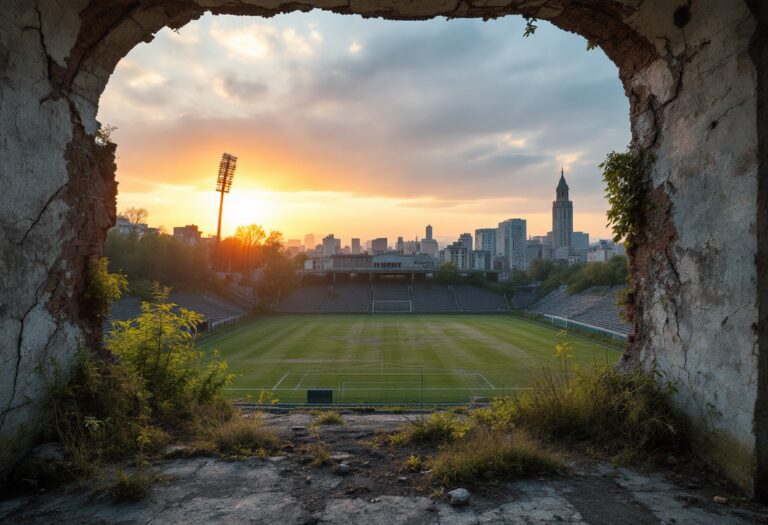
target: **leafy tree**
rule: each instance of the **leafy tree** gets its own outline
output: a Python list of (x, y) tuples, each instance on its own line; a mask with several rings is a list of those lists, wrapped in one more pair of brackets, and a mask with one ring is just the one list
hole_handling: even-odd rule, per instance
[(130, 283), (130, 290), (133, 294), (150, 297), (150, 283), (156, 281), (165, 285), (191, 289), (210, 289), (216, 285), (216, 278), (211, 268), (208, 252), (204, 246), (187, 244), (169, 235), (145, 235), (140, 238), (133, 235), (126, 236), (113, 231), (108, 234), (104, 250), (109, 259), (109, 269), (114, 272), (119, 271), (125, 273)]
[(148, 211), (144, 208), (131, 207), (121, 212), (120, 216), (128, 220), (131, 226), (132, 233), (136, 234), (138, 225), (144, 223), (149, 215)]
[(628, 267), (627, 258), (623, 256), (615, 256), (605, 263), (593, 263), (584, 265), (570, 278), (569, 289), (569, 293), (577, 293), (594, 286), (609, 286), (622, 284), (626, 283), (628, 275)]
[(446, 284), (452, 284), (457, 283), (460, 279), (460, 274), (459, 270), (456, 265), (451, 262), (445, 262), (440, 265), (436, 274), (435, 278), (438, 282)]
[(271, 302), (275, 302), (295, 287), (298, 283), (295, 265), (293, 261), (287, 257), (281, 252), (280, 256), (275, 258), (265, 265), (263, 274), (259, 282), (257, 287), (263, 301)]
[(529, 264), (528, 271), (529, 277), (534, 281), (540, 282), (545, 281), (554, 268), (555, 264), (552, 260), (536, 259)]

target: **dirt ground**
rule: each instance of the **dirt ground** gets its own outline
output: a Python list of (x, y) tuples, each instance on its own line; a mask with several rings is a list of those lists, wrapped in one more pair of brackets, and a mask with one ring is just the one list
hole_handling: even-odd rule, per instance
[[(407, 470), (404, 463), (409, 454), (432, 455), (436, 450), (427, 446), (398, 448), (370, 446), (375, 437), (423, 416), (419, 414), (349, 413), (343, 413), (344, 425), (313, 426), (314, 416), (307, 413), (264, 414), (264, 422), (281, 436), (283, 443), (281, 453), (265, 458), (222, 459), (211, 455), (189, 455), (183, 447), (172, 447), (150, 467), (158, 478), (148, 499), (133, 503), (117, 503), (96, 483), (87, 487), (71, 485), (43, 492), (22, 493), (0, 500), (0, 522), (9, 524), (58, 523), (106, 524), (217, 523), (291, 524), (330, 523), (363, 524), (477, 524), (514, 523), (537, 524), (562, 523), (631, 525), (638, 524), (739, 524), (768, 523), (768, 509), (745, 500), (732, 486), (691, 458), (669, 458), (666, 466), (647, 471), (619, 467), (574, 453), (569, 456), (571, 475), (512, 481), (487, 481), (461, 486), (471, 491), (470, 505), (463, 507), (450, 506), (447, 495), (437, 496), (435, 489), (449, 491), (457, 486), (438, 487), (430, 483), (428, 473)], [(313, 466), (312, 445), (324, 443), (332, 455), (327, 465)]]

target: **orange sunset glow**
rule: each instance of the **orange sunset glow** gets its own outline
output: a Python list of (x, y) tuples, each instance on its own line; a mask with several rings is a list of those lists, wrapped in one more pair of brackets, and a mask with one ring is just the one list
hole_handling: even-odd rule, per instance
[[(608, 238), (602, 184), (597, 166), (608, 151), (623, 149), (628, 141), (627, 107), (614, 67), (600, 51), (585, 53), (583, 39), (543, 26), (534, 43), (520, 36), (521, 20), (396, 23), (312, 13), (277, 17), (271, 20), (203, 17), (174, 33), (165, 28), (152, 43), (140, 45), (120, 63), (102, 99), (99, 121), (117, 126), (112, 138), (118, 143), (118, 210), (134, 206), (147, 208), (152, 226), (198, 225), (206, 234), (215, 234), (218, 200), (214, 180), (222, 151), (239, 157), (232, 191), (226, 198), (222, 234), (231, 235), (237, 225), (255, 223), (283, 232), (286, 238), (302, 239), (305, 233), (334, 234), (338, 237), (420, 237), (429, 222), (440, 240), (452, 239), (462, 232), (490, 226), (511, 217), (527, 218), (529, 235), (545, 234), (551, 227), (551, 203), (561, 167), (565, 169), (575, 207), (574, 229), (589, 232), (592, 239)], [(424, 57), (403, 55), (398, 40), (423, 41)], [(469, 48), (452, 56), (444, 51), (444, 42), (465, 42)], [(558, 48), (558, 57), (552, 58), (548, 50)], [(541, 63), (532, 67), (530, 54)], [(484, 38), (474, 41), (481, 27)]]

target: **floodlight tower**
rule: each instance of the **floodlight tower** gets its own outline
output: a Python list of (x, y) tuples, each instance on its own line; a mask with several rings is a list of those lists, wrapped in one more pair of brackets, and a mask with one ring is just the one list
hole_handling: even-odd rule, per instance
[(221, 193), (216, 242), (218, 247), (221, 239), (221, 230), (224, 194), (230, 192), (232, 183), (236, 169), (237, 157), (227, 153), (223, 153), (220, 163), (217, 181), (216, 191)]

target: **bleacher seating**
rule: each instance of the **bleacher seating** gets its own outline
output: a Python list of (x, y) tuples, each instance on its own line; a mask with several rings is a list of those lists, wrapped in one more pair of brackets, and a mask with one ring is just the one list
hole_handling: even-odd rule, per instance
[(365, 281), (359, 282), (345, 282), (334, 284), (329, 297), (323, 308), (329, 312), (366, 312), (370, 311), (371, 305), (371, 284)]
[(386, 280), (383, 280), (375, 282), (375, 299), (385, 301), (393, 300), (398, 301), (407, 301), (411, 300), (409, 291), (408, 284), (405, 280), (394, 280), (390, 281)]
[(412, 312), (412, 301), (408, 281), (401, 279), (381, 279), (374, 283), (372, 310), (377, 313), (392, 312)]
[(469, 285), (453, 285), (453, 289), (459, 311), (468, 312), (502, 312), (507, 311), (507, 304), (503, 296), (486, 289)]
[(515, 310), (524, 309), (534, 304), (538, 297), (535, 292), (519, 291), (515, 291), (510, 301), (510, 307)]
[(506, 312), (508, 308), (504, 297), (484, 288), (468, 285), (457, 285), (451, 286), (430, 281), (418, 281), (411, 283), (409, 279), (389, 279), (383, 278), (371, 282), (366, 279), (356, 280), (339, 280), (335, 284), (323, 283), (307, 283), (283, 298), (279, 306), (282, 312), (309, 313), (353, 313), (357, 312), (388, 313), (428, 312), (441, 313), (464, 312)]
[(449, 288), (445, 284), (427, 283), (414, 283), (412, 287), (413, 295), (413, 312), (457, 312), (456, 305), (452, 294)]
[(571, 294), (567, 293), (567, 287), (563, 286), (547, 295), (530, 307), (528, 311), (539, 314), (561, 317), (625, 335), (630, 332), (630, 326), (621, 318), (617, 295), (623, 286), (607, 287), (594, 287), (577, 294)]
[(282, 299), (280, 303), (280, 309), (287, 312), (323, 312), (329, 297), (329, 284), (307, 284), (296, 289)]
[[(245, 314), (248, 310), (243, 305), (218, 296), (206, 294), (172, 291), (169, 297), (169, 302), (176, 304), (179, 308), (185, 308), (201, 314), (208, 325)], [(127, 296), (113, 303), (111, 314), (104, 329), (109, 329), (112, 321), (118, 320), (123, 321), (137, 317), (141, 311), (141, 299), (133, 296)]]

